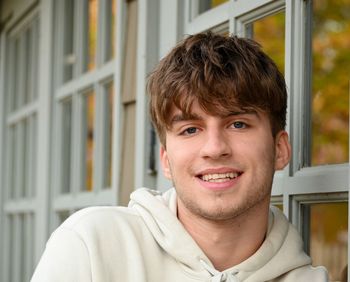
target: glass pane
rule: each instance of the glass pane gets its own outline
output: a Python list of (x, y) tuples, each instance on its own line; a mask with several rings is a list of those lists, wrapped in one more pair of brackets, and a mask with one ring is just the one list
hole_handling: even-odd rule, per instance
[(347, 266), (348, 226), (348, 203), (343, 202), (331, 203), (310, 204), (310, 233), (309, 237), (310, 255), (312, 257), (314, 265), (323, 265), (328, 269), (331, 282), (332, 281), (347, 281), (343, 279), (344, 272)]
[(62, 119), (61, 152), (61, 157), (62, 155), (60, 170), (61, 168), (61, 182), (60, 193), (69, 193), (71, 189), (70, 190), (71, 184), (71, 158), (72, 136), (72, 100), (70, 99), (62, 102)]
[(9, 38), (7, 41), (7, 45), (6, 48), (7, 52), (5, 60), (6, 60), (6, 69), (7, 71), (5, 73), (6, 77), (4, 81), (5, 82), (6, 104), (5, 110), (7, 114), (14, 110), (14, 98), (15, 98), (13, 94), (14, 92), (15, 78), (15, 60), (16, 56), (15, 51), (15, 42)]
[[(20, 76), (19, 74), (20, 72), (21, 67), (20, 64), (20, 42), (18, 38), (16, 38), (14, 44), (14, 59), (13, 61), (15, 70), (14, 71), (14, 75), (16, 78)], [(18, 109), (19, 105), (19, 86), (17, 81), (14, 81), (13, 88), (13, 93), (9, 93), (10, 96), (13, 96), (12, 108), (14, 110)]]
[(18, 215), (19, 234), (18, 239), (18, 246), (19, 250), (18, 253), (20, 254), (19, 258), (20, 258), (16, 265), (16, 272), (18, 273), (19, 281), (25, 281), (24, 278), (25, 255), (25, 242), (26, 238), (25, 233), (25, 222), (24, 213), (21, 213), (19, 214)]
[(285, 42), (285, 12), (279, 12), (279, 13), (267, 16), (252, 23), (246, 25), (246, 33), (248, 37), (252, 38), (261, 44), (263, 49), (274, 61), (278, 67), (281, 72), (284, 73)]
[(9, 267), (8, 272), (10, 280), (10, 282), (13, 277), (13, 272), (14, 274), (15, 270), (16, 263), (13, 263), (15, 255), (14, 252), (15, 244), (14, 240), (15, 234), (15, 216), (13, 215), (9, 215), (8, 217), (7, 215), (8, 221), (8, 228), (9, 226), (8, 233), (8, 241), (5, 243), (8, 243), (8, 251), (6, 259), (8, 260), (8, 265)]
[(105, 95), (106, 93), (104, 109), (105, 116), (104, 121), (105, 119), (105, 132), (104, 137), (105, 135), (104, 154), (104, 166), (103, 170), (104, 174), (103, 187), (106, 188), (111, 188), (112, 166), (112, 139), (113, 125), (114, 103), (114, 90), (113, 83), (109, 83), (105, 88)]
[(281, 196), (271, 196), (270, 203), (272, 205), (278, 208), (283, 212), (283, 197)]
[(84, 167), (83, 170), (83, 174), (84, 180), (82, 190), (93, 191), (93, 177), (94, 155), (94, 135), (95, 127), (94, 129), (95, 109), (95, 96), (94, 92), (90, 92), (84, 95), (84, 114), (83, 118), (84, 122), (83, 134), (84, 142), (84, 148), (83, 163)]
[(36, 184), (37, 160), (38, 144), (37, 139), (38, 141), (37, 126), (38, 128), (37, 121), (37, 114), (34, 114), (31, 118), (31, 124), (32, 122), (31, 131), (31, 158), (30, 158), (32, 163), (31, 168), (31, 183), (29, 191), (29, 196), (35, 197), (36, 193), (36, 189), (37, 185)]
[(24, 65), (24, 83), (25, 87), (24, 92), (24, 104), (26, 104), (31, 101), (32, 94), (31, 91), (31, 85), (32, 81), (30, 78), (32, 63), (33, 58), (32, 55), (32, 47), (33, 47), (31, 43), (32, 41), (32, 29), (28, 27), (27, 31), (24, 32), (25, 44)]
[(193, 15), (197, 15), (205, 12), (224, 3), (230, 1), (228, 0), (191, 0), (191, 7), (193, 11), (192, 12)]
[(34, 223), (34, 218), (33, 213), (27, 213), (22, 215), (24, 216), (23, 227), (22, 237), (21, 239), (23, 243), (23, 255), (22, 253), (23, 261), (23, 272), (22, 270), (23, 276), (21, 280), (22, 281), (30, 281), (30, 278), (33, 272), (34, 266), (34, 248), (35, 250), (34, 243), (34, 227), (33, 229)]
[(73, 76), (73, 66), (76, 62), (76, 57), (74, 53), (74, 0), (65, 0), (64, 19), (63, 23), (64, 25), (64, 55), (63, 82), (69, 81)]
[(7, 197), (5, 198), (12, 199), (14, 198), (14, 188), (13, 190), (14, 185), (14, 181), (16, 174), (15, 164), (16, 154), (17, 154), (15, 142), (17, 135), (17, 131), (15, 126), (11, 126), (8, 131), (9, 133), (8, 142), (7, 163), (7, 181), (6, 183)]
[(107, 44), (107, 48), (106, 52), (107, 56), (107, 61), (114, 58), (115, 54), (115, 31), (116, 11), (116, 0), (109, 0), (108, 3), (107, 7), (108, 11), (107, 10), (108, 17), (110, 20), (107, 24), (107, 39), (108, 37)]
[(68, 211), (60, 211), (60, 213), (59, 211), (57, 215), (58, 217), (58, 222), (59, 220), (58, 224), (60, 224), (64, 222), (70, 215), (70, 212)]
[(88, 70), (91, 70), (95, 68), (96, 54), (97, 36), (97, 32), (98, 24), (97, 26), (98, 18), (98, 0), (89, 0), (89, 4), (88, 11), (89, 14), (88, 19)]
[(29, 139), (31, 135), (30, 130), (30, 118), (26, 118), (28, 119), (23, 120), (23, 131), (24, 129), (23, 138), (23, 157), (22, 161), (23, 171), (23, 182), (22, 186), (21, 197), (29, 197), (28, 193), (29, 179), (28, 180), (29, 175), (28, 170), (30, 166), (34, 166), (34, 163), (30, 163), (29, 157), (31, 148), (30, 147), (30, 143)]
[(349, 104), (350, 62), (350, 12), (350, 0), (336, 1), (325, 0), (321, 1), (313, 1), (312, 52), (313, 67), (312, 74), (312, 165), (332, 164), (348, 162), (349, 150)]
[(32, 100), (35, 100), (38, 96), (38, 76), (39, 50), (39, 19), (36, 19), (33, 24), (32, 28), (33, 32), (32, 39), (31, 45), (32, 43), (32, 52), (31, 56), (32, 64), (31, 62), (32, 67), (30, 79), (33, 81), (31, 81), (32, 89)]

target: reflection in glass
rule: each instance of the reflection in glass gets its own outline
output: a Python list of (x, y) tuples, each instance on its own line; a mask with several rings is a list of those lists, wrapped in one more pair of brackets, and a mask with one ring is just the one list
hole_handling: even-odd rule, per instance
[(252, 23), (246, 25), (246, 33), (248, 37), (252, 38), (261, 44), (264, 51), (266, 53), (272, 58), (278, 67), (281, 72), (284, 73), (285, 42), (285, 12), (279, 12), (279, 13), (267, 16)]
[(83, 172), (84, 180), (83, 184), (86, 184), (82, 188), (83, 190), (92, 191), (93, 189), (93, 174), (94, 158), (93, 154), (94, 148), (94, 133), (95, 103), (95, 96), (94, 92), (90, 92), (84, 95), (84, 113), (83, 117), (84, 123), (84, 131), (83, 129), (84, 134), (83, 139), (84, 137), (84, 149), (83, 154), (84, 152), (83, 159), (84, 170)]
[(347, 263), (348, 231), (348, 203), (342, 202), (336, 203), (326, 203), (312, 204), (309, 206), (310, 232), (309, 238), (310, 254), (313, 260), (313, 265), (324, 265), (328, 270), (331, 281), (345, 281), (342, 279)]
[(112, 168), (112, 140), (113, 124), (114, 102), (114, 92), (113, 81), (106, 86), (105, 91), (106, 96), (105, 99), (104, 111), (105, 117), (104, 119), (105, 123), (105, 132), (104, 137), (105, 135), (104, 154), (104, 167), (103, 171), (104, 175), (103, 186), (105, 188), (111, 188)]
[(349, 97), (350, 65), (350, 13), (345, 11), (350, 11), (350, 0), (338, 1), (322, 0), (324, 1), (313, 1), (312, 50), (312, 145), (312, 165), (332, 164), (348, 162), (349, 148), (349, 142), (348, 138), (349, 130)]
[(97, 26), (98, 18), (98, 0), (89, 0), (88, 12), (89, 14), (88, 19), (88, 70), (91, 70), (95, 68), (96, 55), (97, 39), (97, 32), (98, 24)]
[(62, 119), (61, 152), (62, 159), (61, 160), (61, 190), (60, 188), (61, 193), (69, 193), (71, 189), (70, 190), (71, 180), (71, 150), (72, 144), (71, 146), (72, 138), (72, 100), (68, 99), (62, 103)]

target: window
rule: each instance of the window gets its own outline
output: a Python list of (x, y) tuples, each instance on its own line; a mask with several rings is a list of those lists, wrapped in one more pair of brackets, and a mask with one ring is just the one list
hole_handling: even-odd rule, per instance
[(6, 51), (5, 69), (7, 69), (4, 88), (5, 100), (5, 116), (4, 169), (4, 178), (1, 184), (2, 190), (4, 210), (4, 223), (3, 230), (5, 230), (2, 243), (3, 248), (1, 254), (4, 265), (1, 269), (0, 279), (4, 281), (25, 281), (30, 279), (34, 265), (34, 245), (35, 207), (33, 203), (37, 192), (36, 187), (37, 154), (38, 150), (37, 145), (38, 139), (37, 135), (38, 119), (38, 58), (39, 21), (36, 9), (6, 33)]
[[(54, 65), (56, 74), (54, 78), (55, 122), (57, 132), (53, 140), (53, 147), (57, 148), (54, 152), (55, 156), (54, 161), (55, 173), (52, 180), (54, 190), (53, 197), (53, 204), (56, 216), (59, 220), (53, 224), (52, 229), (64, 219), (65, 211), (73, 211), (89, 205), (108, 204), (115, 203), (116, 191), (112, 189), (112, 157), (113, 149), (112, 145), (115, 83), (114, 83), (116, 63), (114, 59), (115, 49), (116, 1), (112, 0), (107, 1), (91, 0), (67, 0), (63, 1), (55, 1), (55, 10), (56, 34), (55, 38), (56, 54)], [(60, 19), (65, 18), (65, 23)]]

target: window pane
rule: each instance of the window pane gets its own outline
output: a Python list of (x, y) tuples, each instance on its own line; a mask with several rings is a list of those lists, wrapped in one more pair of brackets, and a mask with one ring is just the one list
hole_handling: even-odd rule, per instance
[(283, 196), (271, 196), (270, 203), (272, 205), (278, 208), (283, 212)]
[(94, 133), (95, 103), (95, 95), (92, 91), (84, 95), (84, 111), (83, 116), (84, 124), (83, 131), (84, 145), (83, 166), (84, 164), (83, 173), (84, 180), (83, 184), (86, 184), (82, 188), (83, 190), (92, 191), (93, 187), (93, 175), (94, 157), (93, 153), (94, 149)]
[(338, 1), (324, 0), (322, 1), (313, 1), (312, 52), (313, 65), (312, 76), (312, 165), (331, 164), (348, 162), (349, 148), (349, 142), (348, 138), (349, 130), (349, 101), (350, 57), (350, 13), (346, 12), (350, 10), (350, 0)]
[(15, 45), (15, 41), (10, 39), (9, 39), (6, 47), (8, 51), (5, 59), (6, 61), (6, 70), (5, 74), (6, 78), (4, 82), (5, 82), (6, 90), (6, 105), (5, 109), (6, 113), (9, 113), (14, 110), (15, 99), (14, 90), (16, 80), (15, 69), (16, 62)]
[(69, 193), (71, 189), (70, 190), (71, 182), (71, 164), (72, 130), (72, 99), (67, 99), (69, 100), (64, 101), (62, 105), (62, 122), (61, 157), (62, 155), (61, 164), (61, 182), (60, 193)]
[(58, 221), (58, 223), (59, 225), (63, 223), (70, 215), (70, 211), (61, 211), (57, 213)]
[(336, 203), (326, 203), (312, 204), (309, 206), (310, 230), (309, 240), (310, 252), (314, 265), (323, 265), (328, 269), (331, 281), (347, 281), (342, 279), (347, 273), (344, 274), (347, 264), (347, 256), (348, 220), (348, 203), (342, 202)]
[(275, 62), (281, 72), (284, 73), (285, 42), (285, 12), (281, 12), (276, 14), (270, 15), (247, 25), (246, 26), (246, 33), (248, 37), (252, 38), (261, 44), (263, 49)]
[(191, 3), (192, 15), (197, 15), (205, 12), (228, 1), (229, 0), (191, 0)]
[(115, 31), (116, 11), (116, 0), (109, 0), (108, 3), (108, 9), (107, 13), (109, 17), (107, 17), (111, 20), (107, 23), (107, 34), (108, 40), (106, 54), (107, 52), (107, 60), (114, 58), (115, 54)]
[[(19, 78), (20, 76), (20, 71), (21, 67), (20, 62), (20, 40), (17, 38), (16, 37), (14, 44), (15, 55), (14, 58), (14, 65), (15, 69), (14, 73), (16, 78)], [(16, 81), (14, 81), (13, 93), (9, 93), (9, 95), (13, 96), (13, 100), (12, 107), (13, 110), (17, 110), (18, 109), (20, 105), (19, 92), (19, 83)]]
[(64, 19), (63, 23), (64, 25), (64, 65), (63, 72), (64, 82), (69, 81), (73, 76), (73, 66), (76, 62), (76, 56), (74, 53), (74, 0), (65, 0)]
[(24, 82), (25, 86), (24, 93), (24, 104), (26, 104), (31, 101), (31, 95), (32, 97), (31, 90), (31, 81), (30, 77), (32, 65), (32, 58), (33, 60), (32, 53), (32, 49), (31, 51), (32, 46), (31, 41), (32, 43), (32, 30), (33, 29), (29, 28), (24, 33), (25, 46), (24, 63), (24, 67), (25, 71), (24, 76)]
[(97, 36), (97, 32), (98, 24), (97, 26), (98, 18), (98, 1), (96, 0), (89, 0), (89, 4), (88, 11), (89, 14), (88, 19), (89, 17), (88, 24), (88, 70), (91, 70), (95, 68), (96, 52)]
[(114, 102), (114, 92), (113, 83), (109, 83), (105, 88), (105, 102), (104, 109), (105, 119), (104, 117), (105, 125), (105, 132), (104, 137), (105, 135), (104, 154), (104, 166), (103, 171), (104, 175), (103, 186), (105, 188), (111, 188), (112, 166), (112, 140), (113, 124)]
[(7, 198), (10, 199), (14, 198), (14, 182), (16, 175), (16, 161), (15, 163), (17, 153), (16, 148), (16, 144), (15, 142), (17, 137), (17, 133), (16, 126), (10, 126), (8, 130), (9, 136), (8, 140), (7, 163), (7, 183), (6, 181)]

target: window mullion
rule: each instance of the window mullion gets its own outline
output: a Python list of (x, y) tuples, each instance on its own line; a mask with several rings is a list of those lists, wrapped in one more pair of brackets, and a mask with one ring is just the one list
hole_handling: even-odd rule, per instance
[(304, 50), (305, 44), (304, 40), (305, 36), (305, 28), (304, 23), (305, 21), (303, 11), (303, 5), (302, 1), (293, 1), (290, 8), (291, 14), (290, 18), (292, 19), (291, 30), (289, 32), (290, 52), (291, 60), (289, 71), (290, 75), (287, 80), (289, 84), (290, 118), (290, 130), (292, 149), (292, 156), (290, 164), (290, 175), (294, 175), (302, 167), (304, 151), (303, 145), (304, 135), (305, 134), (303, 126), (305, 122), (304, 107), (304, 100), (303, 102), (305, 86), (304, 73), (305, 73), (304, 66), (304, 61), (305, 57)]

